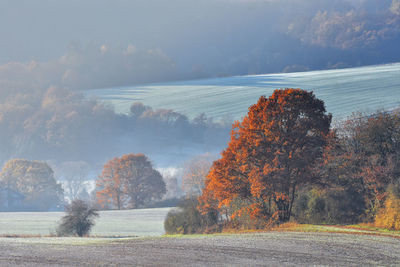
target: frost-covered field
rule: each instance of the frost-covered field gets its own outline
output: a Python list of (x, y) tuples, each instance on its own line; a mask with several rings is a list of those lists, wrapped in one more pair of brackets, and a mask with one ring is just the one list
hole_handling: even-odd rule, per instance
[[(124, 237), (129, 236), (158, 236), (164, 234), (163, 222), (170, 208), (157, 208), (153, 209), (124, 210), (120, 211), (100, 211), (100, 216), (96, 221), (96, 223), (91, 233), (94, 236), (101, 236), (105, 237), (114, 236)], [(57, 223), (64, 214), (63, 212), (0, 212), (0, 235), (48, 235), (54, 233), (57, 226)]]
[(391, 237), (325, 233), (271, 232), (266, 233), (217, 235), (201, 235), (170, 237), (153, 237), (103, 241), (83, 238), (79, 244), (76, 238), (64, 243), (48, 240), (42, 243), (43, 238), (36, 240), (27, 240), (19, 238), (0, 238), (0, 266), (149, 266), (400, 266), (400, 243), (398, 239)]
[(274, 89), (290, 87), (312, 90), (318, 98), (324, 100), (328, 111), (332, 113), (336, 118), (342, 118), (356, 111), (371, 112), (381, 109), (390, 109), (400, 106), (400, 63), (395, 64), (332, 70), (316, 71), (296, 73), (256, 75), (174, 82), (146, 85), (103, 89), (87, 91), (87, 96), (95, 96), (115, 106), (116, 112), (127, 113), (132, 102), (139, 101), (154, 108), (165, 108), (172, 109), (192, 117), (202, 113), (215, 118), (227, 117), (239, 119), (246, 114), (249, 106), (255, 103), (261, 95), (271, 95)]

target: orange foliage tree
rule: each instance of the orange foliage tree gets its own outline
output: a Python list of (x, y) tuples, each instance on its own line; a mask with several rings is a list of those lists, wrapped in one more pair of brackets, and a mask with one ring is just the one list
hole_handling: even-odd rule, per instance
[(137, 208), (144, 205), (154, 199), (160, 199), (162, 195), (166, 192), (166, 187), (161, 175), (158, 171), (153, 169), (152, 164), (144, 154), (127, 154), (119, 158), (117, 157), (109, 161), (104, 165), (102, 173), (97, 181), (96, 186), (97, 190), (96, 194), (97, 202), (102, 208), (115, 208), (119, 209), (126, 208)]
[[(204, 192), (200, 199), (200, 208), (205, 212), (213, 208), (224, 211), (228, 218), (234, 218), (246, 214), (258, 219), (266, 220), (276, 217), (279, 221), (284, 222), (290, 219), (293, 204), (298, 186), (302, 184), (313, 182), (316, 177), (313, 173), (313, 169), (316, 159), (320, 158), (330, 129), (331, 115), (326, 113), (323, 101), (317, 99), (313, 93), (298, 89), (286, 89), (282, 90), (275, 90), (271, 97), (262, 96), (255, 105), (251, 106), (248, 113), (241, 122), (236, 122), (233, 126), (231, 137), (228, 147), (222, 152), (222, 158), (214, 162), (210, 172), (206, 179)], [(229, 208), (236, 204), (236, 210), (229, 212)]]

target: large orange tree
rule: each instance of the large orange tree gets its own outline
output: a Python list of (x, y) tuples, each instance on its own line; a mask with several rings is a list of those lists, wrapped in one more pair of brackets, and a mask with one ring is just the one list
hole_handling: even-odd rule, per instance
[(275, 90), (271, 97), (262, 96), (255, 105), (251, 106), (248, 113), (241, 122), (236, 122), (233, 127), (228, 147), (222, 153), (222, 158), (214, 162), (206, 181), (203, 194), (200, 198), (201, 208), (205, 212), (210, 208), (218, 208), (221, 212), (225, 210), (228, 217), (240, 216), (244, 213), (253, 217), (263, 220), (276, 217), (280, 222), (289, 221), (298, 185), (314, 182), (317, 178), (313, 173), (313, 168), (317, 159), (321, 157), (331, 123), (331, 115), (326, 113), (323, 101), (317, 99), (313, 93), (298, 89), (285, 89), (283, 90)]
[(166, 191), (166, 187), (161, 175), (157, 170), (153, 169), (152, 164), (144, 154), (126, 154), (119, 158), (117, 157), (109, 161), (104, 165), (102, 173), (97, 181), (96, 186), (97, 190), (96, 194), (97, 202), (102, 208), (114, 208), (118, 209), (129, 208), (137, 208), (142, 206), (152, 200), (160, 199)]

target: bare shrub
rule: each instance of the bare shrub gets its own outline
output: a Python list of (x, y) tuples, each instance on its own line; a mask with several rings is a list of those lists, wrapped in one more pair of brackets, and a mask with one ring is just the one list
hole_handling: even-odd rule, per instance
[(76, 235), (80, 237), (88, 235), (91, 229), (94, 224), (94, 218), (99, 216), (99, 215), (96, 209), (90, 207), (85, 201), (81, 200), (74, 200), (71, 204), (66, 207), (66, 211), (67, 215), (62, 218), (57, 230), (57, 236), (72, 236)]

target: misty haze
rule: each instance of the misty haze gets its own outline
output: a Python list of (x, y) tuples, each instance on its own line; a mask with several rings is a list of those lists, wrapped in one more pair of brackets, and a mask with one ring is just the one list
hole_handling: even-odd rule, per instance
[[(400, 26), (400, 0), (154, 0), (138, 1), (76, 0), (0, 1), (0, 247), (0, 264), (69, 265), (136, 265), (213, 265), (261, 265), (289, 263), (296, 265), (353, 265), (355, 257), (369, 264), (400, 264), (400, 257), (394, 253), (399, 247), (391, 238), (400, 236)], [(332, 238), (332, 246), (339, 250), (344, 236), (330, 232), (376, 235), (378, 239), (374, 256), (363, 256), (357, 246), (365, 248), (373, 241), (361, 238), (348, 245), (353, 257), (338, 259), (333, 249), (328, 257), (319, 258), (325, 238)], [(40, 250), (45, 243), (52, 252), (56, 243), (63, 249), (76, 244), (89, 247), (71, 252), (71, 257), (55, 252), (53, 262), (50, 254), (40, 254), (38, 262), (26, 256), (30, 247)], [(191, 241), (185, 237), (159, 237), (164, 234), (206, 234), (229, 231), (235, 241), (211, 235), (209, 249), (202, 236)], [(103, 255), (108, 246), (117, 252), (124, 249), (140, 252), (137, 259), (107, 259), (89, 255)], [(279, 238), (276, 257), (264, 256), (258, 259), (258, 249)], [(181, 246), (190, 251), (187, 258), (179, 257), (174, 246)], [(258, 237), (247, 234), (237, 239), (236, 231), (261, 231)], [(314, 243), (298, 232), (318, 232)], [(314, 252), (303, 251), (303, 243), (318, 248)], [(310, 262), (292, 253), (310, 253)], [(157, 236), (153, 239), (137, 241), (138, 236)], [(215, 250), (226, 242), (233, 247)], [(156, 260), (144, 255), (152, 253), (160, 256)], [(244, 252), (236, 257), (231, 253), (236, 249)], [(22, 251), (18, 261), (12, 251)], [(75, 236), (66, 241), (58, 236)], [(198, 261), (193, 250), (203, 255)], [(128, 243), (112, 243), (115, 238)]]

